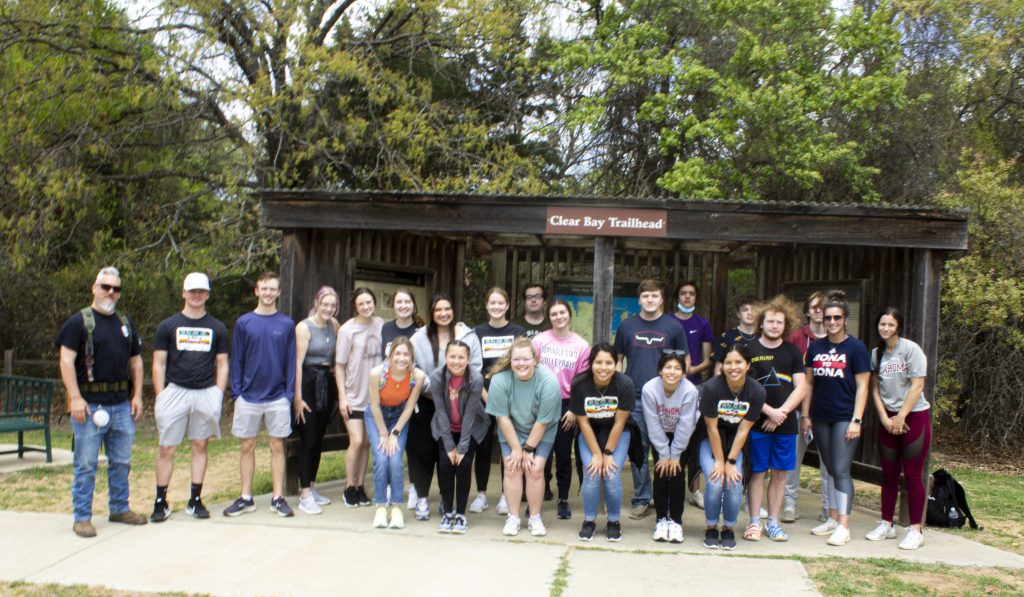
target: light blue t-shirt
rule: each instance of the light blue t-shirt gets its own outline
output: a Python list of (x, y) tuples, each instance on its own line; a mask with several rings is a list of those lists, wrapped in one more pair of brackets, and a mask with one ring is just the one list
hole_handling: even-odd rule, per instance
[[(510, 417), (514, 426), (520, 443), (525, 443), (536, 421), (548, 426), (541, 442), (554, 442), (560, 415), (561, 395), (557, 378), (547, 367), (537, 365), (533, 377), (526, 381), (520, 381), (511, 370), (502, 371), (491, 378), (486, 411), (489, 415)], [(503, 434), (498, 432), (499, 441), (503, 444), (508, 443)]]

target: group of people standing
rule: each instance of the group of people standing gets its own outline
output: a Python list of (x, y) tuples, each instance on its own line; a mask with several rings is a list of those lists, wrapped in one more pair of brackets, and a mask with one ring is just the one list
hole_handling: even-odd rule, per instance
[[(451, 297), (435, 294), (421, 321), (413, 292), (398, 289), (391, 295), (392, 322), (376, 316), (377, 298), (371, 288), (356, 288), (351, 296), (352, 319), (339, 324), (340, 295), (328, 286), (316, 291), (308, 317), (297, 323), (276, 309), (281, 284), (276, 273), (262, 274), (256, 284), (257, 308), (236, 320), (229, 354), (226, 327), (204, 311), (211, 289), (205, 274), (193, 273), (183, 283), (184, 310), (161, 323), (155, 339), (152, 372), (160, 446), (156, 469), (157, 494), (150, 522), (161, 522), (172, 514), (167, 492), (175, 450), (187, 431), (192, 448), (191, 495), (185, 513), (198, 518), (210, 517), (201, 499), (208, 439), (219, 436), (220, 407), (229, 382), (235, 399), (232, 432), (240, 441), (241, 494), (223, 513), (235, 517), (256, 510), (252, 492), (256, 436), (264, 425), (270, 438), (273, 493), (269, 509), (283, 517), (295, 515), (284, 496), (284, 440), (295, 431), (298, 437), (299, 510), (317, 515), (330, 500), (315, 489), (325, 431), (337, 412), (348, 430), (344, 506), (374, 506), (373, 527), (404, 528), (403, 504), (420, 520), (431, 519), (428, 497), (435, 473), (439, 482), (439, 532), (461, 534), (468, 531), (467, 512), (485, 512), (495, 434), (501, 454), (502, 495), (494, 510), (505, 516), (504, 535), (520, 533), (524, 501), (529, 533), (546, 535), (541, 503), (557, 496), (557, 518), (570, 520), (569, 494), (575, 473), (584, 505), (579, 540), (593, 540), (602, 495), (607, 518), (603, 534), (611, 541), (621, 540), (622, 469), (630, 459), (633, 484), (629, 516), (640, 520), (655, 506), (654, 541), (683, 542), (682, 515), (686, 499), (705, 510), (704, 546), (735, 550), (737, 525), (746, 491), (750, 515), (743, 539), (789, 540), (780, 523), (797, 519), (795, 496), (804, 449), (813, 437), (822, 460), (823, 517), (812, 532), (836, 546), (848, 543), (853, 484), (850, 471), (870, 393), (878, 415), (883, 475), (883, 519), (867, 540), (894, 538), (892, 522), (901, 469), (907, 480), (911, 525), (899, 547), (913, 549), (923, 544), (921, 525), (926, 498), (922, 474), (930, 440), (929, 406), (923, 395), (925, 360), (921, 347), (901, 336), (903, 320), (896, 308), (885, 309), (876, 322), (880, 342), (872, 353), (846, 330), (848, 308), (841, 292), (812, 294), (803, 305), (807, 321), (801, 328), (793, 303), (781, 296), (765, 302), (739, 300), (738, 327), (715, 339), (708, 321), (696, 314), (697, 285), (686, 281), (675, 289), (676, 308), (666, 314), (664, 288), (652, 279), (638, 284), (639, 313), (619, 322), (614, 342), (592, 345), (571, 330), (572, 306), (561, 298), (549, 301), (542, 284), (524, 288), (524, 316), (510, 322), (508, 292), (494, 287), (486, 295), (487, 322), (473, 328), (459, 321)], [(114, 310), (121, 290), (118, 270), (105, 267), (95, 279), (93, 305), (69, 317), (57, 338), (75, 437), (75, 533), (95, 537), (90, 511), (99, 444), (108, 445), (111, 521), (143, 525), (148, 519), (128, 509), (127, 479), (135, 423), (141, 415), (141, 341), (130, 320)], [(363, 485), (372, 451), (373, 497)], [(405, 460), (411, 485), (405, 500)]]

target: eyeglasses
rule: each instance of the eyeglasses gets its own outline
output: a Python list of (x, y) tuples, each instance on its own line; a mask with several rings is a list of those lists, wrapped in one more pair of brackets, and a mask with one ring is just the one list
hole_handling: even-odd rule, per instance
[(844, 315), (827, 315), (823, 317), (825, 321), (840, 321), (844, 319)]
[(529, 295), (524, 295), (525, 300), (540, 300), (544, 298), (543, 294), (527, 294)]
[(107, 284), (103, 284), (99, 284), (101, 289), (105, 292), (121, 293), (121, 286), (115, 286)]

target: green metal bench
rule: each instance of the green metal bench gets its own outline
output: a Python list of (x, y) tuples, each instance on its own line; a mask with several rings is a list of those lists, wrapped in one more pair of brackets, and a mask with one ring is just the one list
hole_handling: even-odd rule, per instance
[[(1, 455), (17, 453), (19, 458), (23, 458), (26, 451), (45, 452), (47, 463), (52, 462), (52, 453), (50, 423), (51, 407), (54, 385), (53, 380), (12, 376), (0, 376), (0, 433), (18, 433), (18, 449), (0, 452)], [(44, 430), (45, 436), (45, 449), (24, 445), (24, 431)]]

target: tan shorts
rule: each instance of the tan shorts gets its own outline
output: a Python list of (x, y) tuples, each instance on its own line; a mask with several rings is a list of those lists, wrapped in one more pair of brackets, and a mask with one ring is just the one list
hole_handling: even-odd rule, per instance
[(258, 403), (249, 402), (240, 397), (235, 400), (232, 433), (235, 437), (244, 439), (256, 437), (260, 429), (261, 423), (265, 418), (268, 435), (275, 438), (286, 438), (292, 433), (292, 402), (284, 397), (270, 402)]
[(181, 443), (187, 430), (189, 440), (203, 440), (212, 437), (220, 437), (220, 419), (224, 394), (215, 386), (203, 389), (189, 389), (170, 383), (156, 398), (154, 411), (159, 437), (159, 446), (175, 446)]

